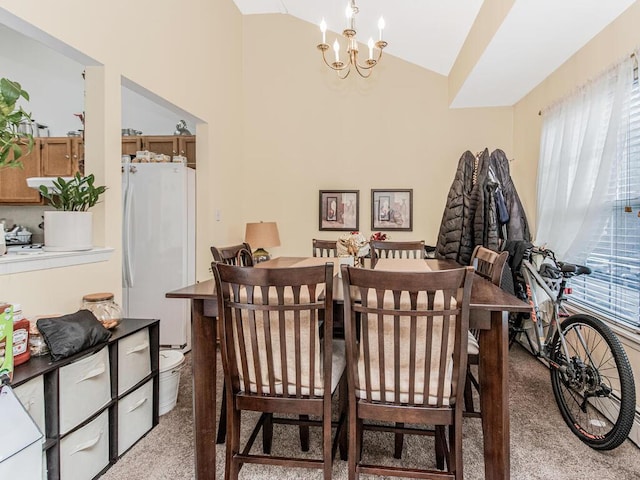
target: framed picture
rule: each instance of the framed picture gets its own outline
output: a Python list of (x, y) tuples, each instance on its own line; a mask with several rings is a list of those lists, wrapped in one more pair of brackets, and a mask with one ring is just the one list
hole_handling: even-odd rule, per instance
[(319, 193), (319, 230), (336, 231), (354, 231), (359, 229), (359, 190), (321, 190)]
[(371, 201), (372, 210), (371, 219), (371, 231), (382, 230), (412, 231), (413, 227), (412, 216), (412, 189), (390, 189), (388, 190), (371, 190), (372, 194)]

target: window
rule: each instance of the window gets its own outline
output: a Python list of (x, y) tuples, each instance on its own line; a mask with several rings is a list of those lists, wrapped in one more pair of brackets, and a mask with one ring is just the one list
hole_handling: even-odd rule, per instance
[[(594, 238), (589, 251), (586, 256), (586, 263), (594, 272), (590, 275), (583, 275), (572, 280), (573, 293), (570, 297), (572, 302), (607, 317), (636, 328), (640, 327), (640, 87), (637, 79), (633, 84), (628, 108), (623, 109), (624, 135), (624, 148), (620, 150), (620, 157), (615, 164), (610, 184), (608, 201), (611, 205), (610, 212), (603, 230)], [(631, 212), (625, 211), (626, 207), (631, 207)]]

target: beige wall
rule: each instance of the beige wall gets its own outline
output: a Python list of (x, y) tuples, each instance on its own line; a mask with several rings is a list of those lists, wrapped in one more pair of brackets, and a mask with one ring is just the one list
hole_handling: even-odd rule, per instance
[(54, 312), (71, 312), (78, 308), (83, 294), (93, 291), (113, 291), (119, 297), (121, 292), (120, 151), (120, 75), (124, 76), (203, 120), (197, 127), (198, 142), (197, 277), (208, 277), (209, 244), (231, 241), (225, 221), (214, 225), (212, 212), (217, 201), (225, 206), (228, 220), (237, 217), (241, 206), (225, 193), (227, 175), (240, 161), (241, 103), (241, 17), (232, 0), (215, 1), (186, 0), (178, 4), (148, 1), (127, 2), (120, 0), (92, 4), (90, 15), (84, 5), (72, 0), (53, 2), (26, 0), (19, 2), (0, 0), (0, 7), (64, 43), (89, 56), (104, 67), (93, 67), (93, 81), (87, 80), (87, 168), (109, 187), (104, 203), (94, 209), (96, 244), (116, 247), (116, 252), (109, 262), (20, 274), (0, 276), (0, 290), (2, 299), (23, 303), (25, 315), (33, 315)]
[(384, 188), (412, 188), (414, 193), (413, 232), (390, 233), (394, 240), (421, 238), (429, 244), (435, 244), (446, 198), (459, 158), (465, 150), (502, 148), (509, 155), (513, 153), (512, 108), (452, 110), (448, 108), (447, 78), (391, 56), (385, 56), (371, 78), (364, 80), (352, 72), (346, 80), (339, 80), (324, 64), (316, 47), (321, 39), (318, 27), (284, 15), (244, 16), (243, 45), (244, 150), (242, 172), (243, 221), (278, 221), (282, 247), (270, 249), (273, 254), (310, 255), (312, 238), (334, 239), (343, 232), (318, 231), (318, 191), (322, 189), (355, 189), (360, 191), (360, 230), (366, 234), (371, 233), (370, 190)]
[[(639, 45), (638, 26), (640, 22), (640, 3), (636, 2), (621, 16), (564, 64), (514, 107), (514, 143), (516, 160), (512, 166), (512, 175), (518, 179), (531, 179), (531, 181), (519, 182), (518, 188), (528, 213), (531, 226), (535, 226), (536, 179), (542, 118), (538, 112), (572, 92), (577, 88), (626, 56), (630, 55)], [(640, 403), (640, 351), (637, 334), (633, 340), (620, 336), (634, 368), (638, 400)]]

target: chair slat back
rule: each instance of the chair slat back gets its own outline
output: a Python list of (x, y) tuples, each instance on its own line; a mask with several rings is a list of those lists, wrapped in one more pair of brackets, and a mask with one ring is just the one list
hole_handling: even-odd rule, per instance
[(333, 297), (333, 263), (319, 266), (294, 268), (258, 268), (248, 269), (217, 263), (214, 268), (223, 335), (225, 378), (233, 390), (265, 396), (294, 397), (321, 397), (326, 393), (330, 395), (331, 368), (333, 325), (332, 309)]
[(378, 241), (372, 240), (370, 242), (371, 256), (371, 267), (373, 268), (379, 258), (411, 258), (422, 259), (426, 258), (425, 243), (424, 241), (406, 241), (402, 242), (390, 241)]
[(497, 252), (479, 245), (475, 247), (471, 257), (470, 264), (474, 267), (477, 274), (489, 280), (496, 285), (500, 285), (503, 269), (508, 257), (508, 251)]
[(324, 240), (312, 239), (312, 253), (313, 257), (337, 257), (337, 250), (336, 241)]
[(225, 247), (218, 247), (212, 246), (210, 247), (213, 258), (217, 262), (221, 262), (229, 265), (248, 266), (253, 266), (253, 258), (250, 245), (246, 242), (241, 244)]
[(343, 292), (350, 292), (345, 297), (345, 333), (348, 373), (350, 377), (351, 398), (357, 397), (362, 401), (394, 405), (427, 405), (435, 407), (446, 407), (462, 397), (466, 369), (469, 303), (473, 272), (471, 267), (432, 272), (402, 272), (380, 271), (342, 266)]

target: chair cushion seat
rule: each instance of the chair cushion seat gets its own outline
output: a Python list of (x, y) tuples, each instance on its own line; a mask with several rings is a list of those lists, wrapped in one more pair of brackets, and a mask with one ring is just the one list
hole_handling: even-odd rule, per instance
[(479, 343), (476, 337), (470, 331), (468, 334), (468, 345), (467, 350), (469, 355), (478, 355), (479, 353)]
[[(331, 383), (331, 394), (335, 391), (345, 369), (346, 365), (345, 344), (344, 340), (334, 339), (332, 343), (332, 360)], [(279, 395), (283, 395), (283, 383), (281, 378), (275, 382), (275, 394)], [(313, 395), (316, 396), (322, 396), (324, 392), (323, 383), (316, 384)], [(301, 388), (302, 395), (310, 395), (309, 383), (305, 382)], [(288, 395), (296, 395), (296, 384), (289, 382)], [(258, 393), (256, 383), (252, 381), (250, 384), (250, 391), (253, 393)], [(262, 393), (267, 394), (271, 394), (270, 389), (268, 384), (263, 384)], [(240, 383), (241, 391), (244, 384)], [(309, 380), (307, 375), (306, 380)]]

